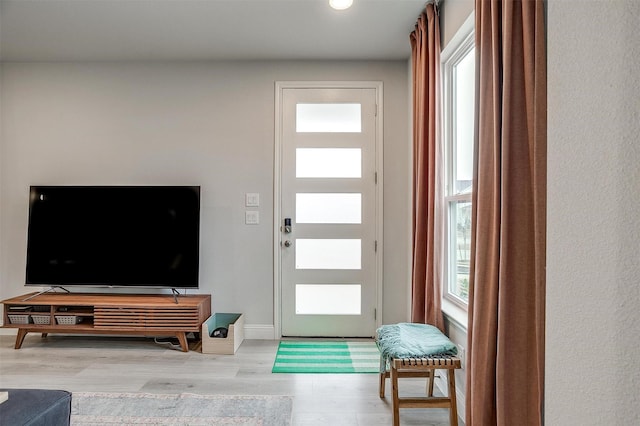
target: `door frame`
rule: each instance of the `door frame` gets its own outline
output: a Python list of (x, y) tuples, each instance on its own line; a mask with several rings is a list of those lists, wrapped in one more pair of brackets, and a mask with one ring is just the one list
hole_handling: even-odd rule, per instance
[(282, 336), (282, 318), (281, 295), (282, 287), (281, 256), (281, 195), (282, 137), (283, 89), (376, 89), (376, 113), (377, 117), (375, 129), (375, 158), (376, 176), (370, 177), (376, 181), (375, 190), (375, 216), (376, 264), (375, 268), (376, 286), (376, 327), (382, 325), (383, 256), (383, 126), (383, 83), (379, 81), (275, 81), (275, 110), (274, 119), (275, 123), (274, 176), (274, 193), (273, 204), (274, 208), (273, 225), (273, 274), (274, 290), (273, 305), (274, 338), (279, 340)]

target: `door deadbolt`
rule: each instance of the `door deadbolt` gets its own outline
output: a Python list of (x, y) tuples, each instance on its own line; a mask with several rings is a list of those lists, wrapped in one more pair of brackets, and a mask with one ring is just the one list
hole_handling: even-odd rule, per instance
[(285, 218), (284, 221), (284, 225), (283, 232), (286, 233), (290, 233), (292, 232), (291, 219), (292, 218)]

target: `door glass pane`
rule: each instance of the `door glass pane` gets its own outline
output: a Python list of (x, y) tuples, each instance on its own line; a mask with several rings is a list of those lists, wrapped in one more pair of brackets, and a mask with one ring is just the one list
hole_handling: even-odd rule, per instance
[(361, 315), (361, 285), (357, 284), (340, 284), (336, 285), (322, 284), (296, 284), (295, 307), (296, 314), (306, 315)]
[(361, 239), (297, 239), (295, 243), (296, 269), (350, 269), (357, 270), (361, 269)]
[(320, 223), (343, 224), (361, 224), (361, 193), (296, 193), (296, 223)]
[(296, 104), (296, 132), (301, 133), (319, 132), (326, 133), (342, 132), (347, 133), (361, 133), (361, 104), (355, 104), (345, 103), (335, 104), (325, 103), (323, 104)]
[(296, 178), (361, 178), (361, 148), (296, 148)]

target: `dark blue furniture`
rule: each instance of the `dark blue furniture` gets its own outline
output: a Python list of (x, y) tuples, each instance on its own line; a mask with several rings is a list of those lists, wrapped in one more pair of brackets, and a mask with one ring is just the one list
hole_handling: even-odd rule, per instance
[(68, 426), (70, 423), (71, 401), (71, 393), (63, 390), (19, 389), (0, 389), (0, 391), (8, 391), (8, 399), (0, 404), (0, 424), (3, 426)]

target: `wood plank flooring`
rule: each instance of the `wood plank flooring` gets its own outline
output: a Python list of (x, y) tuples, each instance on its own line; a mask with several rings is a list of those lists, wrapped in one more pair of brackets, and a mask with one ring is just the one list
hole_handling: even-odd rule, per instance
[[(366, 426), (391, 425), (390, 384), (387, 382), (387, 397), (381, 400), (378, 395), (378, 374), (272, 374), (271, 370), (279, 342), (268, 340), (245, 340), (235, 355), (213, 355), (192, 351), (185, 353), (154, 342), (154, 338), (50, 335), (43, 340), (38, 334), (29, 334), (20, 350), (13, 349), (16, 335), (0, 335), (0, 388), (36, 388), (63, 389), (73, 392), (124, 392), (222, 394), (233, 395), (294, 395), (293, 426)], [(448, 411), (443, 409), (402, 409), (401, 425), (448, 426)], [(401, 395), (424, 395), (424, 379), (405, 379), (400, 388)]]

